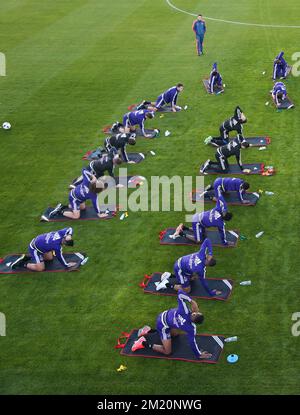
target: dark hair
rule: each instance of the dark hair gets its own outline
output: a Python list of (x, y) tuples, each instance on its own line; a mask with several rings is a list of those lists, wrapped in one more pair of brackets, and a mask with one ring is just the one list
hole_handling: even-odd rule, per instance
[(113, 159), (115, 163), (115, 164), (120, 165), (122, 163), (122, 159), (119, 157), (117, 157)]
[(197, 324), (202, 324), (204, 320), (204, 316), (201, 314), (195, 314), (197, 315), (193, 316), (193, 322)]
[(232, 218), (233, 214), (231, 212), (227, 212), (223, 215), (223, 219), (226, 221), (230, 221)]
[(65, 240), (64, 244), (67, 246), (73, 246), (74, 244), (74, 240), (72, 239), (70, 240)]
[(198, 17), (202, 17), (202, 14), (198, 14)]
[(250, 185), (248, 182), (244, 182), (242, 185), (242, 188), (245, 190), (249, 189)]
[(208, 262), (208, 266), (215, 266), (217, 262), (215, 258), (211, 258)]
[[(107, 186), (105, 187), (105, 185), (103, 182), (103, 188), (102, 186), (98, 186), (96, 185), (102, 182), (91, 182), (89, 185), (89, 190), (94, 193), (98, 194), (102, 192)], [(105, 184), (107, 185), (107, 183)]]
[(243, 148), (248, 148), (249, 147), (249, 143), (247, 141), (243, 141), (241, 144)]
[(281, 93), (280, 91), (277, 95), (278, 98), (281, 99), (282, 99), (283, 95), (282, 91)]
[(176, 86), (177, 88), (185, 86), (181, 83), (178, 83)]
[(154, 116), (153, 112), (147, 112), (146, 115), (146, 117), (151, 119), (155, 117)]
[(133, 138), (129, 138), (128, 140), (128, 144), (133, 145), (135, 145), (136, 144), (136, 140)]

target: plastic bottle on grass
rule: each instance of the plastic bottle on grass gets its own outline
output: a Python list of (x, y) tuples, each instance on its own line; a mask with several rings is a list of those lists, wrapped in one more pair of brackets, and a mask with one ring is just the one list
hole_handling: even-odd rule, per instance
[(237, 341), (238, 339), (238, 337), (236, 336), (232, 336), (234, 337), (229, 337), (224, 339), (224, 340), (226, 343), (231, 342)]

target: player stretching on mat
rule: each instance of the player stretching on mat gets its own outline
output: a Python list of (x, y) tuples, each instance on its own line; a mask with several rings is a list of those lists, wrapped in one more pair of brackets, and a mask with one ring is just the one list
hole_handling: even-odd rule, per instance
[(136, 143), (136, 134), (134, 133), (120, 133), (106, 138), (104, 142), (104, 146), (107, 151), (110, 152), (113, 147), (117, 150), (122, 157), (123, 161), (127, 163), (134, 163), (134, 161), (129, 161), (127, 154), (126, 149), (127, 144), (131, 145), (135, 145)]
[(240, 141), (244, 141), (243, 130), (243, 124), (247, 122), (247, 119), (243, 112), (239, 106), (237, 106), (232, 117), (223, 122), (219, 129), (220, 133), (220, 137), (216, 137), (208, 136), (204, 141), (205, 144), (211, 144), (217, 147), (225, 145), (229, 143), (229, 134), (232, 130), (237, 132), (237, 137)]
[[(213, 257), (212, 245), (210, 240), (206, 237), (199, 251), (195, 253), (181, 257), (175, 262), (174, 269), (174, 274), (166, 273), (163, 274), (161, 280), (161, 284), (157, 286), (157, 290), (165, 288), (172, 288), (177, 291), (182, 290), (187, 293), (190, 293), (191, 289), (191, 281), (198, 278), (204, 288), (211, 297), (221, 294), (221, 291), (215, 290), (210, 290), (205, 278), (206, 274), (206, 266), (216, 266), (216, 261)], [(178, 282), (174, 284), (171, 284), (168, 279), (172, 277), (175, 277)]]
[[(121, 165), (122, 161), (118, 154), (116, 149), (112, 148), (108, 154), (103, 156), (98, 160), (91, 161), (88, 166), (82, 169), (82, 175), (75, 179), (70, 186), (71, 189), (75, 189), (75, 187), (83, 182), (85, 172), (91, 173), (93, 175), (98, 179), (100, 179), (104, 177), (106, 170), (110, 177), (114, 178), (114, 169), (116, 165)], [(123, 187), (123, 185), (119, 184), (115, 187)]]
[[(40, 272), (45, 270), (45, 261), (50, 261), (54, 259), (53, 250), (56, 257), (63, 266), (68, 270), (77, 264), (74, 262), (67, 263), (62, 253), (62, 245), (73, 246), (74, 242), (72, 238), (73, 229), (70, 227), (59, 230), (39, 235), (31, 241), (28, 248), (30, 255), (23, 255), (16, 260), (11, 266), (12, 269), (18, 265), (22, 265), (32, 271), (36, 271)], [(29, 258), (34, 262), (28, 262)]]
[(212, 70), (210, 74), (209, 81), (209, 91), (212, 95), (215, 91), (215, 88), (223, 89), (222, 77), (221, 76), (217, 69), (217, 63), (214, 63), (212, 67)]
[[(85, 170), (83, 173), (83, 179), (82, 183), (76, 186), (75, 189), (72, 189), (69, 194), (69, 205), (65, 206), (60, 203), (50, 212), (49, 211), (48, 217), (50, 218), (54, 216), (59, 213), (68, 218), (76, 220), (80, 218), (81, 211), (84, 211), (86, 208), (86, 201), (91, 200), (94, 208), (99, 218), (104, 218), (108, 216), (108, 214), (104, 212), (101, 212), (98, 200), (98, 194), (104, 190), (106, 186), (101, 180), (97, 181), (96, 177), (91, 174), (90, 172)], [(41, 220), (48, 221), (50, 220), (44, 215), (41, 218)]]
[(272, 93), (272, 97), (277, 108), (279, 107), (286, 98), (287, 97), (287, 93), (285, 84), (282, 82), (276, 82), (271, 92)]
[(125, 133), (134, 132), (136, 131), (136, 126), (139, 126), (144, 137), (149, 138), (153, 137), (151, 136), (153, 135), (145, 133), (145, 127), (144, 125), (146, 120), (154, 118), (154, 113), (153, 111), (145, 110), (136, 110), (138, 111), (129, 112), (124, 115), (123, 120), (124, 129)]
[(283, 57), (284, 53), (283, 51), (275, 58), (273, 66), (273, 74), (272, 78), (275, 82), (276, 79), (285, 79), (287, 75), (288, 64), (287, 63)]
[(147, 108), (154, 111), (158, 110), (164, 106), (167, 105), (171, 106), (173, 112), (177, 112), (177, 111), (181, 110), (181, 107), (177, 105), (178, 94), (183, 91), (184, 87), (183, 83), (178, 83), (177, 85), (170, 88), (159, 95), (155, 103), (154, 102), (144, 101), (138, 106), (137, 105), (137, 109), (142, 109)]
[(237, 138), (228, 143), (227, 145), (222, 146), (218, 148), (215, 154), (215, 159), (216, 157), (217, 162), (213, 162), (209, 159), (206, 161), (200, 170), (200, 174), (207, 174), (206, 171), (207, 168), (210, 167), (214, 168), (216, 172), (221, 173), (228, 173), (229, 169), (229, 165), (228, 158), (232, 156), (235, 156), (238, 164), (242, 172), (246, 174), (250, 173), (250, 169), (243, 169), (241, 158), (241, 149), (245, 149), (249, 147), (249, 143), (246, 141), (239, 142), (241, 141)]
[[(210, 210), (199, 213), (193, 214), (192, 224), (192, 228), (187, 227), (182, 224), (178, 226), (174, 234), (174, 237), (179, 236), (177, 235), (183, 236), (192, 241), (196, 243), (202, 243), (206, 237), (206, 228), (213, 227), (217, 227), (221, 238), (222, 244), (226, 246), (232, 245), (234, 244), (226, 239), (225, 221), (230, 221), (233, 215), (230, 212), (222, 213), (223, 208), (221, 200), (218, 200), (216, 207)], [(192, 231), (193, 233), (192, 235), (187, 232)]]
[[(200, 313), (197, 303), (193, 300), (184, 292), (181, 289), (178, 293), (178, 307), (164, 311), (157, 317), (156, 328), (162, 341), (162, 345), (152, 344), (147, 339), (147, 334), (156, 331), (147, 326), (141, 331), (139, 339), (135, 341), (132, 347), (133, 352), (140, 349), (151, 348), (152, 350), (165, 355), (170, 355), (172, 352), (172, 337), (179, 335), (178, 330), (186, 332), (190, 346), (198, 359), (208, 359), (213, 356), (208, 352), (199, 350), (196, 340), (196, 324), (200, 324), (204, 322), (204, 317), (202, 313)], [(190, 305), (191, 309), (189, 308), (188, 304)]]
[(219, 199), (223, 202), (225, 207), (224, 210), (227, 210), (227, 205), (224, 197), (227, 192), (233, 192), (233, 191), (237, 192), (239, 199), (242, 204), (247, 204), (251, 203), (247, 200), (243, 199), (243, 195), (244, 195), (246, 190), (250, 188), (250, 184), (241, 179), (237, 178), (225, 178), (219, 177), (214, 181), (213, 185), (210, 185), (205, 188), (205, 193), (211, 190), (214, 190), (214, 196), (213, 200), (216, 201)]

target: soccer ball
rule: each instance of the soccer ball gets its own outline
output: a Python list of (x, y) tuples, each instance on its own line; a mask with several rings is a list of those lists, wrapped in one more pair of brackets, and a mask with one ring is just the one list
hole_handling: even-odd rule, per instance
[(8, 122), (4, 122), (2, 125), (3, 129), (6, 129), (7, 130), (11, 129), (11, 124)]

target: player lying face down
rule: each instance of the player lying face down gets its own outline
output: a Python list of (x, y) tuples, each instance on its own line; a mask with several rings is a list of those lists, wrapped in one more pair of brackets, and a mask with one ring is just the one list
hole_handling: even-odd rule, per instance
[[(54, 259), (53, 252), (54, 252), (56, 257), (63, 266), (68, 270), (77, 264), (74, 262), (67, 263), (62, 252), (63, 245), (73, 246), (74, 242), (72, 238), (73, 229), (70, 227), (59, 230), (39, 235), (30, 242), (28, 249), (30, 255), (23, 255), (14, 262), (11, 267), (13, 268), (17, 265), (22, 265), (32, 271), (45, 271), (45, 261), (50, 261)], [(32, 259), (28, 262), (29, 257)]]
[(205, 351), (201, 351), (198, 346), (196, 340), (196, 333), (197, 331), (196, 324), (201, 324), (204, 320), (204, 316), (199, 310), (197, 303), (193, 300), (184, 291), (180, 290), (178, 292), (178, 307), (164, 311), (158, 315), (156, 326), (156, 330), (159, 334), (163, 345), (153, 344), (147, 339), (147, 335), (154, 331), (150, 327), (146, 326), (140, 333), (140, 337), (134, 344), (132, 347), (133, 352), (140, 349), (147, 348), (151, 348), (152, 350), (165, 355), (170, 355), (172, 352), (172, 338), (178, 335), (182, 331), (186, 333), (188, 338), (189, 343), (196, 357), (200, 359), (209, 359), (212, 355)]
[(124, 131), (125, 133), (134, 132), (136, 131), (136, 126), (139, 126), (142, 132), (143, 136), (147, 138), (151, 138), (152, 136), (151, 134), (147, 134), (145, 131), (145, 120), (154, 118), (154, 113), (153, 111), (145, 110), (137, 110), (139, 111), (134, 111), (126, 113), (123, 118)]
[[(98, 198), (98, 194), (108, 187), (106, 183), (100, 179), (97, 180), (89, 171), (83, 171), (83, 181), (70, 191), (69, 196), (69, 205), (65, 206), (60, 203), (48, 214), (49, 218), (53, 217), (55, 214), (60, 213), (64, 216), (68, 218), (76, 220), (80, 218), (81, 211), (86, 210), (86, 201), (91, 200), (94, 208), (99, 218), (104, 218), (108, 216), (108, 214), (104, 212), (101, 212), (99, 203)], [(47, 220), (43, 215), (42, 219)]]
[[(221, 295), (221, 291), (215, 290), (210, 290), (205, 278), (206, 276), (206, 266), (216, 266), (216, 261), (213, 257), (212, 243), (207, 237), (202, 244), (200, 249), (198, 252), (188, 255), (182, 257), (177, 260), (174, 265), (174, 274), (166, 273), (162, 274), (161, 282), (157, 287), (158, 291), (164, 288), (172, 288), (177, 291), (181, 290), (189, 294), (191, 290), (191, 280), (199, 279), (209, 296)], [(176, 277), (176, 283), (172, 284), (168, 281), (172, 277)]]
[[(223, 245), (233, 245), (233, 242), (227, 241), (226, 234), (225, 225), (225, 221), (230, 221), (233, 215), (229, 212), (223, 212), (222, 201), (218, 200), (216, 207), (210, 210), (199, 213), (193, 214), (192, 224), (192, 228), (188, 227), (181, 223), (177, 228), (174, 235), (175, 237), (178, 235), (183, 236), (192, 241), (196, 243), (202, 243), (206, 237), (206, 228), (213, 227), (217, 227), (219, 232), (220, 237)], [(193, 231), (192, 235), (188, 232)]]

